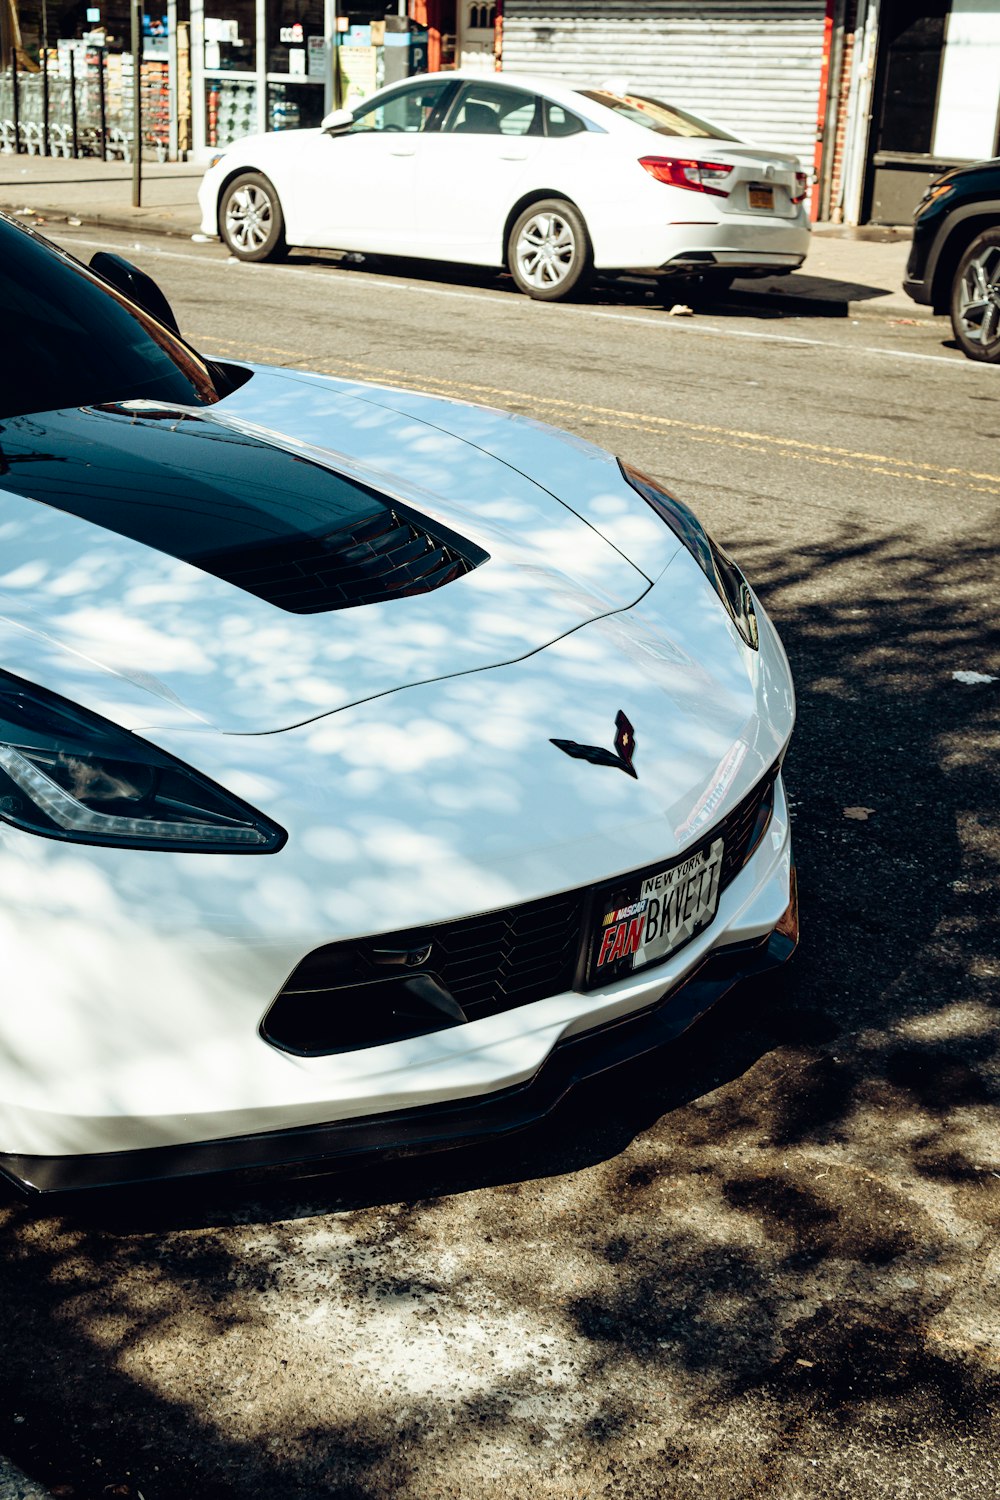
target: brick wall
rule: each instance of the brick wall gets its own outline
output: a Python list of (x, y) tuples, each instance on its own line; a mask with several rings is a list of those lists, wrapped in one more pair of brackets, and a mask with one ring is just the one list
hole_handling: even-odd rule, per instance
[(856, 0), (848, 0), (845, 12), (844, 52), (837, 110), (830, 198), (830, 218), (835, 222), (841, 222), (843, 217), (842, 196), (843, 181), (842, 177), (847, 118), (848, 101), (851, 83), (855, 36), (857, 5)]

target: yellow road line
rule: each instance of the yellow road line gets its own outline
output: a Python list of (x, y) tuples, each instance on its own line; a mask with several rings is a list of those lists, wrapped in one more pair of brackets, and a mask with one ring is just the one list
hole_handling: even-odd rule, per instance
[(1000, 494), (1000, 474), (985, 473), (772, 435), (641, 412), (598, 406), (506, 388), (427, 375), (415, 376), (407, 372), (340, 358), (307, 359), (300, 351), (242, 342), (237, 346), (206, 335), (199, 342), (212, 345), (220, 355), (252, 355), (272, 361), (288, 361), (297, 367), (351, 379), (386, 381), (403, 387), (494, 401), (512, 401), (584, 415), (590, 425), (615, 427), (655, 434), (666, 429), (681, 430), (688, 439), (759, 454), (795, 458), (826, 466), (858, 470), (876, 475), (986, 494)]

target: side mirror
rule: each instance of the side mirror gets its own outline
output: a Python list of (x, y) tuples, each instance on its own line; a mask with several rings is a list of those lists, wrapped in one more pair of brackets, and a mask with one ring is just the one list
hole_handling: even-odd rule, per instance
[(90, 260), (90, 268), (103, 279), (164, 325), (179, 335), (180, 331), (176, 317), (165, 295), (153, 279), (122, 256), (100, 250)]
[(347, 129), (353, 124), (354, 116), (351, 110), (342, 108), (333, 111), (324, 117), (320, 127), (323, 133), (334, 134), (341, 133)]

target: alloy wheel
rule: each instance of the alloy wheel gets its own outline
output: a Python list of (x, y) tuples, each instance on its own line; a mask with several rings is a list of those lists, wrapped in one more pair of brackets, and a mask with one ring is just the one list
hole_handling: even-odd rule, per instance
[(994, 357), (1000, 349), (1000, 245), (986, 245), (964, 265), (954, 307), (957, 334), (963, 335), (971, 345), (979, 347), (986, 358)]
[(270, 198), (260, 187), (245, 184), (234, 192), (227, 203), (225, 220), (227, 235), (236, 250), (259, 251), (265, 246), (271, 234), (273, 221), (273, 208)]
[(555, 287), (565, 281), (574, 267), (577, 250), (576, 238), (571, 225), (557, 213), (546, 211), (534, 215), (523, 224), (515, 246), (515, 256), (522, 279), (531, 286), (543, 290)]

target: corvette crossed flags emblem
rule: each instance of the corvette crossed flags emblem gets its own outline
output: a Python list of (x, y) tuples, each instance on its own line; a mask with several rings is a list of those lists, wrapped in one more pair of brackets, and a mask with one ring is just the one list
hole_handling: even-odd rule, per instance
[(571, 757), (586, 760), (593, 764), (616, 767), (637, 780), (637, 773), (633, 765), (635, 749), (635, 733), (632, 725), (623, 711), (619, 710), (615, 718), (616, 733), (614, 739), (614, 751), (599, 746), (582, 744), (569, 740), (552, 738), (550, 742)]

